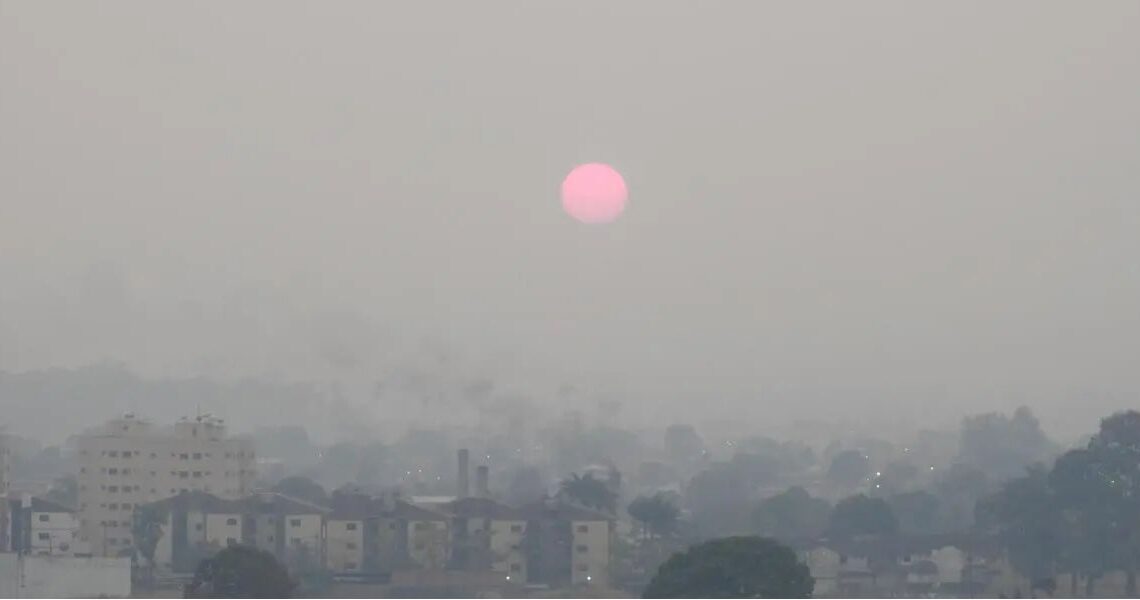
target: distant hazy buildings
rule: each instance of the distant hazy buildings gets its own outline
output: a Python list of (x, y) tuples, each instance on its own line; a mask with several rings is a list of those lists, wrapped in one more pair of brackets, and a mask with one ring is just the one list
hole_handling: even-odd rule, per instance
[(335, 492), (325, 507), (275, 493), (254, 493), (242, 498), (225, 498), (203, 491), (189, 491), (135, 508), (136, 519), (154, 521), (158, 535), (152, 546), (141, 538), (134, 541), (146, 557), (148, 547), (153, 547), (153, 563), (159, 570), (185, 573), (193, 570), (199, 560), (228, 545), (245, 544), (271, 552), (291, 568), (319, 565), (336, 577), (357, 581), (403, 581), (402, 586), (427, 589), (433, 586), (496, 582), (500, 585), (544, 584), (553, 587), (576, 585), (608, 585), (614, 527), (610, 516), (551, 498), (522, 507), (510, 507), (491, 498), (488, 468), (477, 467), (473, 495), (462, 494), (468, 465), (464, 451), (459, 453), (458, 497), (437, 498), (438, 502), (407, 502), (392, 492), (376, 495), (350, 491)]
[(132, 547), (132, 517), (135, 507), (186, 492), (201, 491), (227, 500), (247, 496), (252, 490), (255, 474), (255, 454), (251, 440), (228, 436), (222, 420), (206, 416), (183, 420), (171, 426), (158, 426), (129, 414), (77, 436), (76, 443), (78, 466), (78, 510), (82, 540), (90, 543), (93, 552), (98, 555), (120, 555)]

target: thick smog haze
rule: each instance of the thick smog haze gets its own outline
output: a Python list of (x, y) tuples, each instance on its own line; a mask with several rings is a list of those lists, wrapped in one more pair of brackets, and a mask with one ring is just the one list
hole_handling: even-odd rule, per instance
[[(620, 401), (622, 423), (661, 425), (675, 419), (749, 419), (773, 426), (806, 417), (953, 427), (968, 413), (1028, 405), (1059, 440), (1093, 430), (1101, 416), (1136, 404), (1140, 347), (1140, 135), (1140, 2), (779, 3), (725, 2), (48, 3), (0, 1), (0, 371), (18, 372), (116, 362), (140, 376), (337, 383), (352, 410), (392, 424), (414, 418), (399, 396), (376, 394), (376, 382), (406, 371), (494, 381), (495, 388), (561, 409), (593, 410), (599, 401)], [(623, 174), (630, 194), (626, 211), (613, 223), (586, 226), (564, 214), (558, 186), (576, 164), (606, 162)], [(33, 415), (8, 413), (9, 428), (57, 437)]]

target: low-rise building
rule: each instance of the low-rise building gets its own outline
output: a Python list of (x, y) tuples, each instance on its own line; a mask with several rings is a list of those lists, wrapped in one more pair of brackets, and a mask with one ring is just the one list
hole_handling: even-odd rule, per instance
[(89, 553), (89, 548), (80, 540), (79, 523), (78, 517), (72, 509), (39, 497), (24, 495), (4, 499), (2, 516), (0, 522), (4, 528), (4, 550), (37, 555), (65, 556)]
[(489, 570), (500, 573), (506, 581), (526, 582), (526, 558), (523, 547), (527, 518), (524, 512), (487, 498), (470, 497), (452, 501), (440, 509), (450, 516), (451, 556), (449, 564), (452, 568), (467, 570)]
[(872, 536), (852, 539), (808, 540), (793, 543), (800, 560), (808, 566), (815, 581), (814, 597), (901, 596), (957, 596), (982, 594), (986, 590), (1005, 591), (1010, 585), (1003, 566), (1001, 547), (986, 537), (955, 535), (895, 536)]
[[(246, 544), (271, 552), (286, 564), (295, 565), (306, 562), (316, 565), (323, 565), (325, 542), (324, 519), (328, 509), (276, 493), (261, 493), (234, 500), (220, 498), (206, 492), (192, 491), (139, 507), (134, 518), (158, 523), (153, 561), (158, 568), (175, 572), (191, 572), (200, 560), (229, 545)], [(134, 540), (145, 553), (147, 545), (144, 540)]]
[[(154, 522), (157, 526), (153, 557), (149, 557), (157, 568), (167, 571), (180, 572), (192, 572), (200, 560), (227, 546), (243, 540), (242, 529), (245, 507), (240, 500), (226, 500), (204, 492), (195, 491), (181, 494), (140, 507), (135, 511), (135, 519)], [(147, 543), (136, 538), (135, 543), (145, 554), (147, 550)]]
[(610, 572), (611, 546), (614, 533), (613, 517), (559, 500), (549, 498), (524, 507), (520, 511), (527, 521), (522, 547), (527, 560), (527, 582), (559, 586), (568, 584), (575, 585), (608, 586)]
[(438, 570), (445, 568), (449, 554), (449, 533), (447, 516), (439, 512), (397, 500), (391, 510), (386, 515), (390, 529), (394, 523), (398, 533), (397, 543), (404, 545), (398, 549), (397, 555), (405, 555), (411, 568)]
[(334, 494), (332, 501), (332, 511), (327, 520), (327, 567), (335, 573), (356, 574), (387, 574), (402, 570), (439, 570), (447, 566), (450, 545), (448, 515), (389, 496), (375, 497), (360, 493)]

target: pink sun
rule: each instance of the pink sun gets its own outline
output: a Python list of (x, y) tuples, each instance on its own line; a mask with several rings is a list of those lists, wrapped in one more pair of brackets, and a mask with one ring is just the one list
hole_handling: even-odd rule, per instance
[(599, 163), (588, 163), (574, 168), (563, 181), (561, 187), (562, 205), (567, 214), (581, 222), (596, 224), (613, 222), (624, 210), (627, 199), (627, 190), (625, 182), (620, 173), (608, 165)]

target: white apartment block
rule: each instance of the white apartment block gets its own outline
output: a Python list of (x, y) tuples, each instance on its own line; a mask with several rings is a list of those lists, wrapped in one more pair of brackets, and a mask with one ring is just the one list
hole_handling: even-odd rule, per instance
[(171, 426), (159, 426), (128, 414), (77, 436), (75, 440), (78, 466), (77, 478), (81, 540), (88, 543), (94, 555), (117, 556), (130, 549), (132, 542), (132, 516), (136, 506), (157, 501), (183, 492), (203, 491), (224, 499), (241, 498), (252, 491), (255, 474), (255, 454), (251, 440), (228, 436), (223, 421), (206, 415), (191, 419), (186, 418)]
[(27, 504), (30, 514), (28, 519), (29, 539), (28, 549), (32, 554), (43, 555), (66, 556), (77, 553), (84, 553), (88, 551), (87, 545), (79, 541), (79, 520), (76, 514), (70, 509), (42, 499), (33, 497), (28, 500)]

